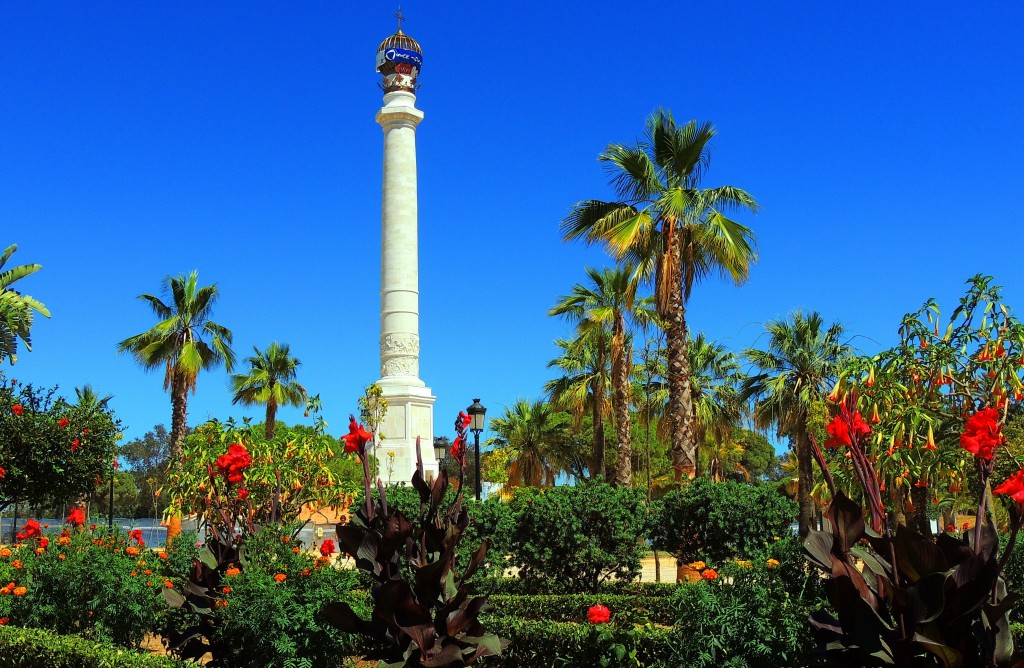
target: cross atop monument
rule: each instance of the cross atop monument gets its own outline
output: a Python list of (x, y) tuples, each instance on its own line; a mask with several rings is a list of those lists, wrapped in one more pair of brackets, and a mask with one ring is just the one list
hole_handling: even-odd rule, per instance
[(393, 15), (397, 18), (398, 22), (398, 31), (401, 32), (402, 30), (402, 24), (406, 19), (402, 13), (401, 6), (399, 6), (398, 11)]

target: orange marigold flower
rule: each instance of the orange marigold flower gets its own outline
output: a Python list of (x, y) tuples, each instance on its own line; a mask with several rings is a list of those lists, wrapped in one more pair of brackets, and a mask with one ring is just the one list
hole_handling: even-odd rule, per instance
[(696, 570), (702, 570), (706, 568), (705, 562), (701, 561), (696, 561), (688, 565), (692, 568)]
[(168, 559), (168, 554), (162, 551), (157, 554), (159, 558), (164, 560)]
[(58, 557), (61, 560), (65, 560), (66, 558), (67, 557), (63, 554), (59, 554)]
[(231, 588), (226, 586), (222, 588), (222, 593), (225, 594), (230, 594), (232, 590), (231, 589)]
[(234, 567), (230, 567), (225, 571), (225, 575), (228, 577), (239, 575), (241, 573), (240, 569)]
[(148, 569), (144, 571), (145, 576), (146, 575), (151, 575), (152, 573), (152, 571)]
[(290, 542), (291, 538), (288, 536), (283, 536), (282, 538), (282, 542), (286, 543)]
[(229, 603), (228, 601), (223, 599), (218, 599), (220, 600), (216, 600), (214, 604), (216, 608), (227, 607)]
[(131, 576), (133, 577), (137, 577), (138, 573), (136, 571), (132, 571), (134, 572), (131, 572)]
[(299, 547), (293, 547), (292, 549), (293, 553), (298, 553), (301, 551)]
[(310, 569), (306, 568), (307, 569), (303, 569), (300, 573), (301, 575), (306, 576), (310, 575), (311, 573)]
[(714, 569), (708, 568), (701, 573), (701, 577), (707, 580), (715, 580), (718, 576), (717, 572)]
[(152, 587), (153, 585), (154, 584), (150, 581), (147, 581), (147, 587)]
[(70, 544), (70, 537), (65, 535), (63, 535), (58, 538), (58, 543), (61, 545), (66, 545)]
[(767, 560), (767, 567), (771, 569), (777, 568), (780, 564), (781, 563), (777, 560), (773, 558)]
[(45, 548), (41, 547), (37, 547), (35, 551), (37, 555), (41, 555), (45, 552)]
[(10, 557), (12, 554), (11, 550), (7, 548), (0, 548), (0, 557)]
[(174, 585), (171, 581), (167, 580), (165, 580), (164, 585), (166, 588), (173, 589)]
[(12, 567), (17, 570), (21, 570), (23, 567), (23, 565), (20, 559), (15, 559), (12, 563)]
[(274, 580), (278, 582), (283, 582), (286, 578), (287, 576), (283, 573), (279, 573), (274, 576)]
[(125, 549), (125, 553), (131, 556), (138, 556), (140, 552), (138, 548), (131, 546), (126, 548)]
[(27, 587), (23, 586), (18, 586), (13, 591), (14, 596), (24, 596), (27, 592)]

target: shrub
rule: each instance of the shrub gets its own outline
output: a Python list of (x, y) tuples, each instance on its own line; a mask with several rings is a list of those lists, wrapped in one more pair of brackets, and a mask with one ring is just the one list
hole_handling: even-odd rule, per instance
[(671, 552), (682, 562), (700, 560), (716, 563), (737, 557), (741, 558), (753, 555), (767, 544), (790, 534), (789, 527), (797, 515), (797, 506), (793, 501), (783, 496), (771, 486), (754, 486), (733, 481), (717, 483), (704, 479), (696, 479), (681, 490), (665, 495), (653, 538), (656, 547)]
[(645, 499), (639, 490), (611, 486), (605, 483), (586, 481), (576, 485), (550, 488), (538, 494), (519, 496), (513, 502), (513, 512), (519, 515), (511, 541), (512, 561), (520, 568), (519, 577), (527, 582), (552, 578), (577, 591), (597, 592), (602, 581), (613, 577), (623, 580), (632, 580), (639, 574), (647, 521)]
[(171, 668), (180, 664), (164, 657), (140, 654), (75, 637), (61, 636), (39, 629), (23, 629), (6, 626), (0, 628), (0, 668)]
[(77, 634), (126, 646), (137, 645), (148, 630), (156, 628), (165, 607), (158, 595), (163, 582), (162, 566), (157, 555), (139, 546), (118, 529), (109, 533), (105, 530), (71, 530), (64, 536), (52, 535), (46, 548), (40, 547), (40, 538), (31, 538), (0, 558), (0, 579), (5, 586), (9, 583), (25, 587), (23, 595), (0, 594), (0, 618), (7, 618), (12, 625), (49, 629), (61, 633)]
[(759, 557), (717, 565), (717, 579), (679, 586), (671, 598), (675, 608), (675, 621), (670, 665), (686, 666), (690, 668), (774, 668), (778, 666), (818, 666), (812, 652), (814, 645), (806, 620), (811, 611), (820, 605), (820, 578), (803, 570), (795, 539), (777, 550), (779, 564), (769, 564), (763, 551)]
[(600, 625), (547, 621), (538, 621), (486, 615), (484, 620), (489, 629), (510, 640), (502, 655), (483, 659), (479, 664), (486, 668), (565, 668), (587, 666), (669, 666), (666, 660), (671, 654), (672, 635), (669, 630), (650, 626), (619, 628), (614, 625)]
[[(565, 583), (549, 579), (523, 580), (517, 577), (492, 577), (476, 581), (472, 588), (474, 594), (485, 595), (540, 595), (569, 594), (573, 593), (571, 586)], [(655, 597), (672, 595), (678, 585), (673, 582), (647, 582), (608, 580), (600, 583), (598, 592), (605, 594)]]
[(587, 611), (594, 605), (604, 605), (616, 611), (616, 619), (619, 623), (640, 624), (651, 622), (659, 624), (671, 624), (674, 619), (675, 606), (670, 596), (640, 596), (602, 593), (595, 594), (513, 595), (491, 595), (488, 600), (495, 614), (523, 619), (574, 622), (581, 623), (587, 621)]

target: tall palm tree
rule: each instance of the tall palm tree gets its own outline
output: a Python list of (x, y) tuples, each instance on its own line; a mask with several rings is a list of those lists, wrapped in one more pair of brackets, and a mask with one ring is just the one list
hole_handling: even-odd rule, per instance
[(739, 424), (744, 415), (745, 404), (740, 393), (743, 376), (737, 356), (720, 343), (707, 340), (703, 333), (699, 333), (689, 344), (689, 357), (691, 368), (691, 392), (693, 397), (695, 433), (698, 443), (705, 443), (709, 438), (718, 446), (728, 445), (733, 428)]
[(276, 430), (276, 414), (279, 406), (291, 406), (298, 407), (304, 405), (307, 397), (306, 389), (295, 380), (297, 369), (301, 362), (290, 355), (290, 345), (272, 342), (264, 352), (253, 346), (254, 355), (244, 360), (251, 366), (247, 374), (236, 374), (231, 377), (232, 389), (234, 393), (232, 403), (248, 406), (259, 404), (266, 404), (265, 436), (268, 440), (273, 438)]
[(150, 294), (143, 294), (138, 297), (147, 302), (160, 321), (151, 329), (123, 340), (118, 345), (118, 353), (130, 353), (145, 370), (164, 369), (164, 389), (170, 392), (172, 407), (170, 446), (170, 457), (173, 462), (180, 456), (186, 431), (188, 393), (195, 392), (197, 377), (201, 370), (210, 370), (223, 363), (229, 372), (234, 368), (235, 356), (231, 348), (232, 332), (209, 318), (219, 295), (216, 285), (198, 286), (197, 272), (165, 278), (163, 284), (171, 299), (169, 304)]
[(548, 363), (548, 367), (557, 369), (561, 372), (560, 376), (545, 383), (544, 389), (554, 407), (570, 412), (575, 420), (575, 424), (578, 429), (585, 413), (590, 412), (593, 429), (592, 451), (589, 464), (590, 477), (606, 477), (605, 418), (609, 407), (608, 388), (608, 367), (603, 332), (596, 330), (588, 334), (571, 339), (556, 339), (555, 344), (561, 351), (560, 355)]
[(627, 320), (634, 321), (637, 285), (635, 272), (628, 266), (601, 270), (586, 268), (590, 281), (590, 285), (576, 284), (569, 295), (561, 297), (548, 315), (563, 316), (577, 324), (581, 337), (594, 333), (603, 339), (610, 331), (609, 347), (611, 365), (612, 407), (618, 445), (618, 462), (614, 479), (615, 485), (632, 486), (632, 457), (630, 411), (630, 377), (632, 373), (632, 356), (627, 328)]
[(754, 400), (754, 422), (759, 429), (774, 425), (779, 436), (788, 436), (795, 442), (798, 467), (799, 534), (806, 537), (813, 520), (815, 510), (811, 493), (815, 482), (807, 416), (815, 402), (823, 401), (830, 386), (837, 377), (844, 358), (852, 353), (850, 346), (842, 340), (844, 328), (838, 322), (826, 327), (822, 316), (815, 311), (805, 315), (797, 310), (790, 318), (770, 321), (766, 325), (769, 340), (766, 350), (749, 348), (743, 353), (756, 370), (742, 385), (742, 397)]
[[(12, 366), (17, 360), (17, 347), (19, 338), (27, 350), (31, 351), (30, 331), (33, 323), (34, 312), (49, 318), (51, 314), (42, 303), (27, 295), (22, 294), (10, 287), (17, 281), (42, 269), (40, 264), (30, 264), (13, 267), (5, 271), (0, 271), (0, 360), (9, 359)], [(0, 270), (17, 249), (17, 245), (11, 244), (0, 255)]]
[(553, 486), (558, 475), (566, 469), (560, 453), (568, 437), (568, 415), (558, 411), (550, 404), (542, 400), (531, 402), (525, 399), (518, 399), (511, 407), (507, 407), (503, 415), (491, 421), (490, 427), (494, 435), (487, 444), (503, 450), (509, 455), (508, 482), (509, 487), (528, 486)]
[(750, 265), (757, 260), (753, 231), (724, 215), (731, 210), (757, 211), (759, 207), (751, 195), (733, 186), (699, 187), (710, 162), (709, 142), (716, 132), (712, 124), (691, 121), (680, 127), (668, 111), (658, 110), (647, 122), (646, 137), (632, 147), (610, 144), (598, 158), (609, 166), (612, 187), (620, 201), (587, 200), (577, 203), (560, 225), (565, 238), (604, 244), (614, 257), (634, 264), (639, 279), (654, 282), (657, 310), (667, 335), (670, 400), (669, 411), (672, 460), (678, 481), (696, 474), (697, 461), (687, 350), (688, 334), (685, 311), (693, 286), (714, 273), (741, 285), (748, 278)]

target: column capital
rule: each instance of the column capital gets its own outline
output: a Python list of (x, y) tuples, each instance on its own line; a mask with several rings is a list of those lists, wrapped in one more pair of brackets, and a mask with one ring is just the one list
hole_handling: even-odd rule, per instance
[(382, 126), (385, 130), (395, 126), (403, 126), (415, 128), (423, 119), (424, 113), (412, 106), (392, 106), (388, 105), (381, 108), (376, 115), (376, 122)]

